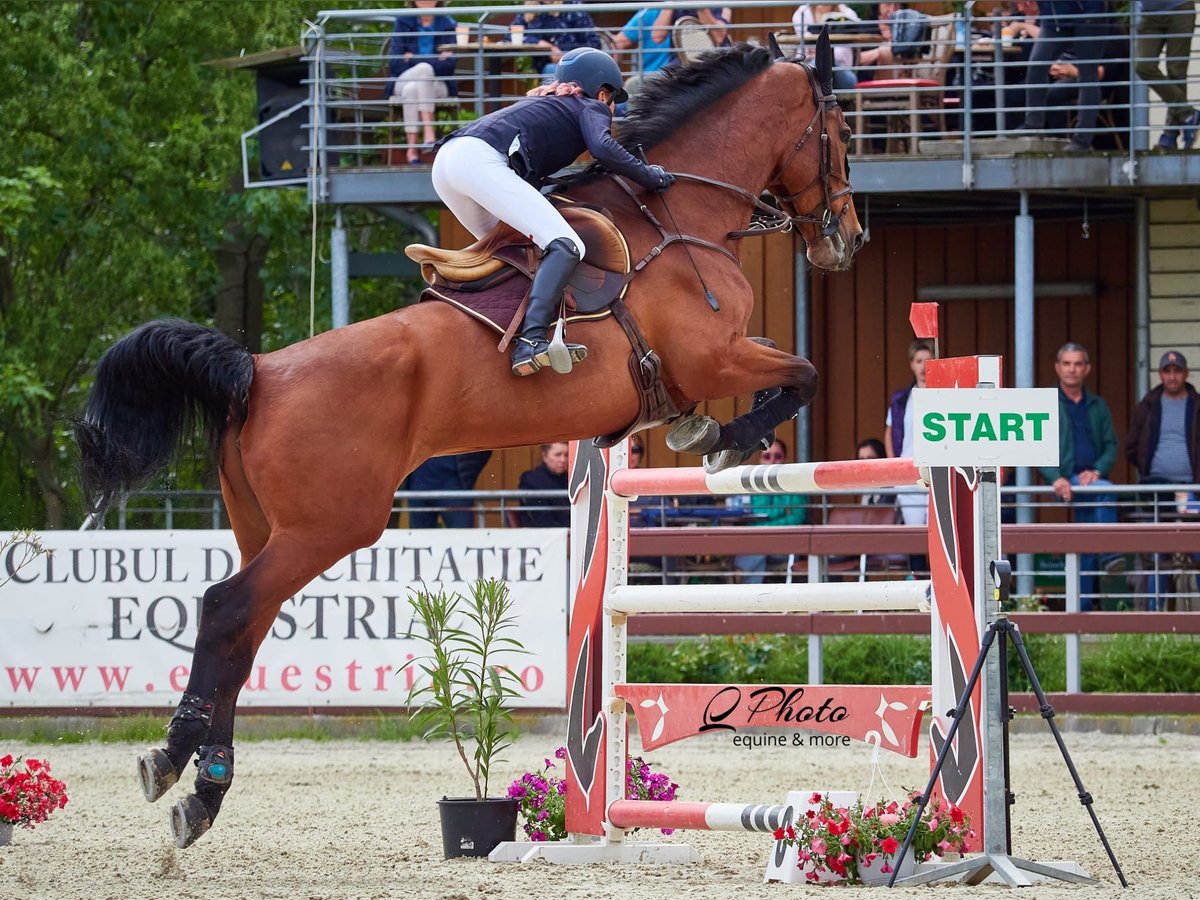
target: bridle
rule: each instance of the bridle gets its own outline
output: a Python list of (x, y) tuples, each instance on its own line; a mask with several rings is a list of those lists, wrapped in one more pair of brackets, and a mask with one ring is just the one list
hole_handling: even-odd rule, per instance
[[(787, 232), (797, 225), (812, 224), (819, 226), (822, 237), (831, 237), (839, 231), (848, 203), (836, 214), (833, 209), (834, 202), (853, 193), (846, 161), (846, 175), (834, 175), (832, 161), (832, 146), (828, 126), (830, 107), (837, 104), (836, 95), (821, 83), (812, 67), (803, 62), (795, 61), (808, 74), (815, 101), (815, 110), (799, 139), (767, 182), (767, 190), (780, 206), (772, 206), (753, 193), (740, 186), (709, 177), (682, 172), (674, 172), (676, 179), (707, 185), (739, 195), (754, 208), (750, 228), (727, 233), (730, 239)], [(772, 188), (783, 184), (782, 178), (795, 158), (815, 133), (821, 142), (818, 174), (798, 192), (788, 194)], [(671, 243), (682, 242), (698, 245), (736, 259), (728, 249), (712, 242), (684, 234), (672, 233), (659, 223), (646, 205), (624, 179), (614, 175), (614, 180), (659, 230), (663, 239), (634, 269), (639, 270)], [(808, 213), (798, 213), (794, 202), (819, 181), (822, 192), (822, 202)], [(834, 190), (835, 179), (845, 186)]]
[[(838, 103), (830, 85), (821, 83), (814, 70), (804, 63), (797, 63), (805, 69), (811, 83), (816, 107), (812, 118), (791, 151), (768, 182), (768, 189), (779, 203), (791, 208), (789, 219), (792, 224), (814, 224), (819, 226), (823, 237), (831, 237), (839, 231), (842, 219), (850, 204), (844, 203), (840, 212), (833, 213), (834, 201), (851, 194), (853, 189), (849, 177), (849, 164), (847, 159), (845, 176), (833, 174), (831, 137), (828, 128), (829, 109)], [(772, 185), (782, 185), (782, 179), (792, 161), (815, 132), (815, 126), (819, 126), (820, 156), (818, 175), (800, 190), (791, 194), (783, 194), (771, 189)], [(795, 201), (819, 181), (822, 192), (822, 203), (806, 214), (799, 214), (794, 205)], [(836, 176), (845, 186), (835, 191), (833, 185)]]

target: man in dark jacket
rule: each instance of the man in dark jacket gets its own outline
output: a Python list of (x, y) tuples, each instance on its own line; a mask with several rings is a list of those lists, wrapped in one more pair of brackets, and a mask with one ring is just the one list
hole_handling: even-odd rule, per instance
[[(1059, 466), (1040, 468), (1040, 473), (1062, 501), (1072, 502), (1073, 487), (1110, 486), (1109, 475), (1116, 462), (1118, 443), (1110, 410), (1103, 399), (1087, 391), (1084, 385), (1092, 369), (1086, 349), (1078, 343), (1068, 342), (1057, 351), (1055, 368), (1059, 381), (1060, 427), (1060, 451)], [(1115, 498), (1109, 494), (1092, 495), (1083, 500), (1075, 499), (1075, 522), (1111, 524), (1117, 521)], [(1095, 575), (1088, 574), (1080, 577), (1081, 611), (1091, 611), (1096, 585)], [(1081, 572), (1095, 572), (1099, 560), (1095, 554), (1085, 554), (1080, 561)], [(1112, 568), (1121, 558), (1114, 556), (1106, 561), (1106, 568)]]
[(1161, 384), (1147, 393), (1136, 407), (1125, 447), (1128, 461), (1138, 469), (1141, 483), (1193, 484), (1200, 472), (1200, 395), (1188, 381), (1189, 372), (1186, 359), (1180, 352), (1171, 349), (1161, 357), (1159, 369)]
[[(1159, 368), (1161, 384), (1149, 392), (1136, 407), (1125, 447), (1128, 461), (1138, 469), (1140, 484), (1193, 484), (1200, 475), (1200, 395), (1189, 382), (1186, 358), (1179, 351), (1171, 350), (1161, 356)], [(1152, 610), (1160, 608), (1158, 601), (1161, 594), (1170, 590), (1170, 579), (1165, 573), (1154, 576), (1155, 589), (1146, 607)], [(1179, 499), (1171, 492), (1156, 499), (1174, 509)], [(1190, 506), (1195, 494), (1185, 500)]]

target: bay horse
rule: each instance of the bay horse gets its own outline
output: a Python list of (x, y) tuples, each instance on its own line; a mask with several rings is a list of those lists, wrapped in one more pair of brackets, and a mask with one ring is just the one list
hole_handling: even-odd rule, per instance
[[(188, 686), (167, 730), (165, 745), (138, 757), (139, 778), (148, 801), (160, 799), (196, 757), (195, 791), (176, 803), (169, 817), (176, 846), (187, 847), (211, 827), (233, 778), (235, 705), (256, 654), (284, 601), (349, 553), (375, 543), (387, 525), (397, 485), (429, 456), (588, 438), (622, 431), (636, 418), (640, 403), (628, 371), (629, 342), (611, 318), (573, 326), (591, 354), (570, 376), (513, 377), (492, 333), (443, 302), (424, 302), (257, 356), (212, 329), (176, 320), (149, 322), (117, 341), (100, 359), (85, 410), (76, 426), (85, 492), (101, 511), (167, 463), (194, 419), (207, 426), (218, 459), (221, 489), (242, 559), (239, 572), (205, 591)], [(570, 197), (609, 209), (637, 260), (663, 236), (646, 213), (710, 245), (667, 246), (630, 284), (624, 301), (662, 361), (664, 381), (679, 410), (689, 411), (701, 400), (756, 394), (756, 407), (724, 426), (698, 417), (684, 418), (678, 443), (700, 443), (724, 465), (742, 461), (766, 435), (812, 399), (818, 380), (812, 364), (745, 335), (754, 298), (739, 265), (736, 232), (748, 230), (759, 195), (768, 190), (806, 241), (809, 261), (825, 269), (846, 268), (863, 239), (850, 191), (846, 157), (850, 133), (831, 90), (831, 62), (827, 40), (814, 69), (763, 48), (744, 45), (715, 51), (677, 71), (649, 78), (617, 137), (681, 178), (666, 195), (621, 190), (611, 177), (594, 177), (568, 189)], [(698, 283), (720, 301), (711, 309)]]

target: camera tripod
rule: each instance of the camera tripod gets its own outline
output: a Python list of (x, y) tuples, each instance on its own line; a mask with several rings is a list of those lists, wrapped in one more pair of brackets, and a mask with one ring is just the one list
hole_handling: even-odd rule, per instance
[[(1123, 888), (1128, 884), (1093, 808), (1091, 795), (1085, 788), (1054, 720), (1055, 711), (1048, 701), (1029, 657), (1018, 626), (1001, 613), (997, 613), (986, 630), (972, 672), (955, 707), (948, 715), (953, 719), (924, 791), (920, 796), (918, 809), (896, 858), (887, 887), (895, 886), (899, 866), (911, 848), (917, 826), (924, 813), (960, 725), (966, 716), (972, 695), (990, 652), (996, 647), (999, 655), (997, 686), (985, 692), (984, 703), (993, 702), (1003, 724), (1003, 797), (985, 798), (985, 816), (988, 804), (1003, 803), (1003, 842), (997, 841), (993, 835), (985, 835), (984, 852), (978, 856), (905, 878), (902, 883), (907, 885), (965, 875), (964, 883), (978, 884), (993, 872), (1010, 887), (1027, 886), (1032, 883), (1022, 872), (1070, 882), (1094, 883), (1095, 879), (1064, 868), (1012, 857), (1009, 835), (1009, 806), (1015, 801), (1009, 783), (1009, 723), (1013, 713), (1009, 705), (1006, 669), (1007, 643), (1011, 640), (1038, 702), (1041, 716), (1046, 720), (1076, 787), (1081, 804), (1085, 807)], [(1008, 599), (1011, 581), (1011, 566), (1005, 559), (989, 564), (998, 606)]]

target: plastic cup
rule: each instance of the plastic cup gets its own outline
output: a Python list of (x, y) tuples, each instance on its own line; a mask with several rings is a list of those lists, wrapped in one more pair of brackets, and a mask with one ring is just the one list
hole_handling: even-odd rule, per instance
[(1190, 499), (1189, 492), (1176, 492), (1175, 495), (1176, 509), (1179, 514), (1184, 514), (1188, 512), (1189, 502)]
[(470, 25), (461, 24), (456, 27), (456, 43), (459, 45), (464, 45), (470, 43)]
[(523, 25), (518, 25), (514, 24), (511, 28), (511, 43), (518, 45), (523, 44), (524, 32), (525, 29)]

